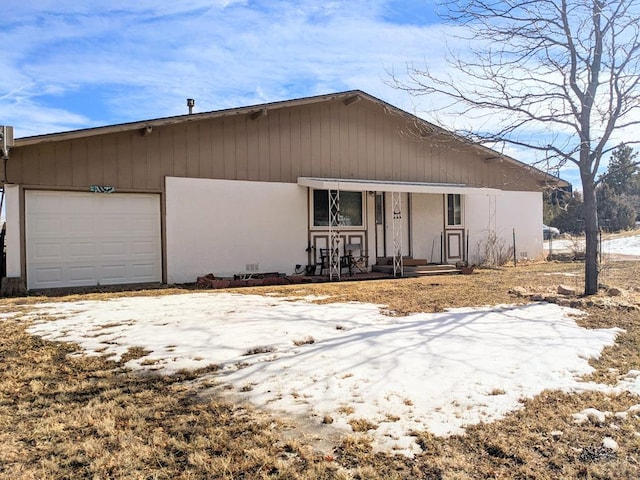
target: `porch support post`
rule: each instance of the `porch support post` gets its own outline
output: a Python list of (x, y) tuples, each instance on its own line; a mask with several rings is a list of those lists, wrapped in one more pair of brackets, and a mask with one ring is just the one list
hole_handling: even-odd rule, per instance
[(329, 257), (329, 277), (331, 282), (335, 279), (339, 280), (341, 271), (340, 264), (340, 254), (339, 250), (341, 218), (340, 211), (340, 205), (339, 190), (328, 190), (329, 200)]
[(401, 192), (391, 192), (393, 217), (392, 221), (393, 241), (393, 271), (395, 277), (403, 277), (402, 243), (402, 211)]

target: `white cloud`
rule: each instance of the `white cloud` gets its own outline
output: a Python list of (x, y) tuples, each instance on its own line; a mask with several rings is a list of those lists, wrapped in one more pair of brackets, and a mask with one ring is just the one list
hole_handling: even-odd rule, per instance
[[(79, 108), (62, 106), (65, 96), (88, 89), (108, 87), (109, 97), (103, 101), (109, 111), (90, 117), (90, 121), (114, 122), (184, 113), (184, 98), (195, 97), (200, 111), (357, 88), (365, 90), (404, 108), (407, 103), (406, 95), (387, 86), (387, 69), (404, 69), (405, 64), (415, 58), (423, 59), (424, 49), (432, 47), (434, 38), (443, 38), (438, 27), (418, 27), (386, 23), (381, 19), (386, 2), (236, 2), (212, 2), (192, 0), (188, 2), (112, 2), (107, 6), (89, 6), (72, 2), (39, 2), (38, 8), (16, 3), (8, 29), (0, 33), (2, 43), (22, 46), (4, 60), (5, 81), (0, 84), (0, 104), (5, 113), (4, 123), (14, 123), (21, 136), (27, 128), (23, 118), (8, 117), (8, 106), (22, 98), (30, 98), (34, 106), (42, 103), (44, 111), (52, 107), (77, 112)], [(47, 132), (59, 127), (59, 123), (42, 126)]]

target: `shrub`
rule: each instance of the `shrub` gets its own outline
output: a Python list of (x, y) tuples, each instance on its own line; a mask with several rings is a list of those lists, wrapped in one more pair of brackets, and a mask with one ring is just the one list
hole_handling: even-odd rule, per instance
[(504, 239), (498, 237), (496, 232), (492, 230), (488, 230), (485, 238), (479, 241), (476, 246), (476, 257), (478, 260), (478, 265), (492, 267), (505, 265), (508, 262), (513, 258), (513, 246), (508, 246)]

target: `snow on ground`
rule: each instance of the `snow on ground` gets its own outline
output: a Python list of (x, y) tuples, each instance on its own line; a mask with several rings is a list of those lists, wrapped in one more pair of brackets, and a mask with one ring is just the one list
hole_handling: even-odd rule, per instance
[[(576, 390), (606, 388), (579, 381), (579, 377), (592, 371), (587, 359), (597, 357), (605, 346), (613, 344), (620, 329), (587, 330), (578, 326), (573, 317), (581, 312), (549, 304), (456, 309), (437, 314), (418, 314), (405, 317), (384, 316), (377, 305), (352, 303), (318, 305), (306, 301), (226, 293), (206, 292), (152, 297), (135, 297), (38, 305), (31, 333), (53, 340), (78, 342), (88, 354), (110, 354), (117, 358), (130, 347), (139, 346), (151, 351), (147, 356), (127, 363), (133, 368), (158, 369), (165, 373), (217, 364), (222, 369), (214, 375), (217, 381), (233, 387), (233, 392), (261, 406), (320, 422), (327, 415), (334, 420), (333, 426), (350, 432), (349, 419), (367, 419), (378, 428), (369, 432), (377, 448), (411, 454), (419, 449), (409, 434), (413, 430), (428, 430), (440, 436), (461, 432), (465, 425), (491, 421), (519, 407), (521, 398), (531, 397), (546, 389)], [(629, 386), (636, 385), (637, 376), (630, 375)], [(54, 320), (41, 319), (38, 314), (58, 317)]]
[[(614, 237), (603, 240), (602, 245), (602, 250), (605, 255), (610, 254), (632, 256), (640, 256), (640, 235), (632, 236)], [(555, 239), (551, 242), (545, 241), (544, 246), (545, 250), (550, 251), (550, 245), (554, 252), (584, 251), (585, 245), (583, 236), (575, 239), (564, 239), (566, 238)]]
[(604, 253), (632, 255), (640, 256), (640, 234), (635, 236), (630, 236), (610, 239), (603, 241), (602, 249)]

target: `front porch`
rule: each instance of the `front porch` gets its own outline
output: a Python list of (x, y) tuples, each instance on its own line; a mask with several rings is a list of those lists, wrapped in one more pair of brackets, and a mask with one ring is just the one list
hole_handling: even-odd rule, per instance
[(318, 267), (320, 275), (327, 274), (331, 280), (341, 280), (344, 273), (344, 259), (356, 251), (355, 256), (364, 260), (359, 263), (358, 273), (371, 272), (382, 273), (396, 277), (459, 273), (461, 266), (469, 264), (469, 231), (465, 225), (465, 203), (469, 195), (476, 194), (488, 195), (496, 193), (492, 189), (467, 187), (463, 185), (398, 182), (386, 182), (308, 178), (298, 178), (298, 184), (308, 188), (309, 220), (307, 252), (309, 268)]

